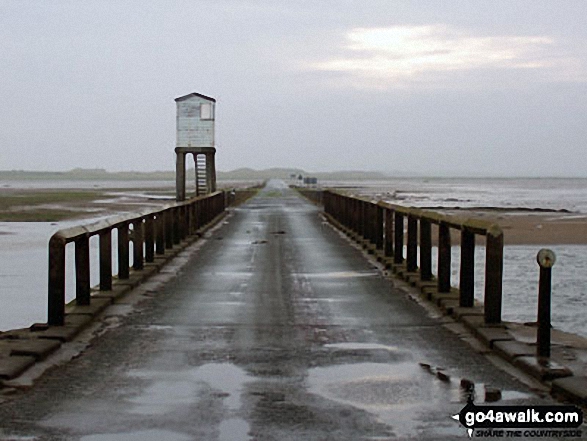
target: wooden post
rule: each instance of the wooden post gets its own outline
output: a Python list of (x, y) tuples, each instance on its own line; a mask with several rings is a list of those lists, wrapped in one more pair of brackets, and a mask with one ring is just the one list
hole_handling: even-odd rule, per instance
[(551, 290), (552, 268), (556, 260), (556, 256), (551, 250), (545, 249), (541, 249), (537, 256), (537, 261), (540, 267), (538, 306), (538, 319), (537, 342), (537, 357), (550, 357), (551, 353)]
[(142, 219), (138, 219), (132, 222), (133, 228), (133, 269), (138, 270), (142, 270), (144, 266), (144, 252), (143, 248), (144, 244), (143, 235), (143, 224)]
[(89, 243), (89, 236), (84, 236), (75, 240), (75, 262), (76, 284), (76, 305), (90, 305), (90, 266)]
[(417, 262), (418, 240), (418, 219), (411, 214), (408, 215), (407, 230), (407, 254), (406, 258), (407, 262), (407, 272), (416, 272), (418, 267)]
[(403, 263), (403, 247), (404, 225), (404, 217), (402, 213), (395, 211), (394, 216), (394, 263), (399, 264)]
[(451, 246), (450, 227), (441, 222), (439, 226), (438, 262), (438, 292), (442, 293), (446, 293), (450, 292), (451, 288)]
[(49, 241), (49, 254), (48, 258), (49, 262), (48, 299), (48, 325), (53, 326), (64, 326), (65, 308), (65, 249), (66, 243), (64, 239), (54, 234)]
[(423, 217), (420, 220), (420, 277), (422, 281), (428, 281), (432, 280), (432, 251), (431, 228), (431, 222)]
[(504, 243), (503, 233), (499, 227), (495, 227), (487, 231), (486, 242), (486, 258), (485, 281), (484, 308), (485, 323), (492, 324), (497, 324), (501, 323), (502, 294), (503, 270), (503, 241)]
[(100, 272), (100, 290), (105, 291), (112, 290), (112, 234), (110, 229), (106, 230), (99, 234)]
[(393, 257), (394, 230), (393, 226), (394, 212), (391, 208), (385, 208), (385, 241), (384, 254), (386, 258)]
[(179, 202), (184, 201), (186, 197), (186, 187), (185, 164), (185, 153), (180, 151), (176, 148), (176, 200)]
[(145, 261), (149, 263), (154, 262), (155, 248), (155, 224), (153, 216), (150, 215), (145, 218), (144, 228), (145, 252)]
[(118, 227), (118, 279), (129, 279), (129, 226), (126, 222)]
[(376, 250), (379, 251), (383, 250), (384, 230), (384, 211), (382, 206), (376, 205), (375, 208), (375, 242)]
[(155, 222), (156, 226), (156, 237), (155, 241), (156, 251), (155, 249), (157, 255), (165, 255), (165, 241), (166, 237), (165, 228), (165, 219), (164, 212), (159, 212), (156, 216)]
[(459, 306), (464, 307), (474, 307), (474, 284), (475, 262), (475, 234), (464, 227), (461, 231), (461, 248), (459, 294)]
[(165, 232), (165, 249), (169, 249), (173, 248), (173, 242), (174, 244), (173, 235), (173, 221), (171, 208), (169, 208), (160, 214), (164, 215), (163, 216)]

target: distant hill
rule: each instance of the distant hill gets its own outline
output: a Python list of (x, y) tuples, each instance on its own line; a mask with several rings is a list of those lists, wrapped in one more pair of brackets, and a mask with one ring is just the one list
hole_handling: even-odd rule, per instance
[[(0, 171), (0, 180), (175, 180), (175, 171), (162, 171), (140, 172), (133, 171), (115, 172), (109, 172), (103, 169), (82, 169), (78, 168), (69, 171), (61, 172), (12, 170), (8, 171)], [(241, 168), (230, 171), (217, 171), (217, 180), (263, 180), (273, 178), (290, 179), (291, 176), (315, 177), (321, 180), (374, 180), (385, 179), (390, 176), (379, 172), (357, 171), (317, 172), (307, 172), (301, 169), (293, 168), (273, 168), (258, 170), (247, 168)]]

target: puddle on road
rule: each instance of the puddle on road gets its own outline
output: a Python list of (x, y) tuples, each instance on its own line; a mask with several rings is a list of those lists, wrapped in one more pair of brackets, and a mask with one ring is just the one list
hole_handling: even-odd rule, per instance
[(509, 391), (502, 391), (501, 394), (501, 401), (517, 400), (526, 399), (532, 398), (534, 396), (532, 394), (520, 392), (518, 391), (511, 391), (507, 390)]
[(219, 432), (218, 441), (245, 441), (250, 439), (248, 433), (250, 429), (250, 424), (243, 419), (239, 418), (233, 418), (222, 421), (219, 426)]
[(213, 303), (218, 308), (235, 308), (239, 309), (245, 306), (249, 306), (250, 305), (246, 303), (247, 302), (231, 300), (233, 301), (212, 301), (208, 303)]
[(240, 395), (245, 383), (250, 382), (250, 378), (244, 370), (234, 365), (227, 363), (221, 364), (210, 364), (204, 365), (196, 369), (196, 375), (199, 381), (208, 384), (212, 389), (216, 389), (228, 395), (224, 401), (224, 405), (230, 410), (237, 410), (241, 404), (241, 399)]
[[(310, 391), (331, 400), (365, 410), (373, 415), (381, 422), (390, 426), (397, 436), (411, 436), (421, 431), (433, 430), (439, 426), (428, 418), (432, 410), (442, 409), (450, 401), (451, 387), (441, 383), (430, 375), (424, 372), (413, 361), (403, 363), (359, 363), (315, 368), (309, 371), (308, 382)], [(456, 437), (462, 435), (462, 428), (447, 421), (446, 429)]]
[(160, 415), (172, 412), (174, 408), (181, 406), (186, 406), (194, 403), (201, 388), (200, 385), (176, 374), (167, 376), (175, 378), (159, 379), (145, 389), (141, 395), (128, 399), (135, 406), (129, 409), (130, 413), (146, 415)]
[(13, 441), (37, 441), (39, 438), (35, 436), (21, 435), (10, 435), (7, 433), (2, 429), (0, 429), (0, 440)]
[(225, 363), (218, 364), (208, 364), (192, 369), (176, 371), (156, 371), (136, 370), (129, 372), (129, 376), (146, 380), (151, 382), (140, 395), (133, 397), (128, 400), (135, 406), (128, 411), (135, 413), (146, 415), (164, 414), (172, 411), (177, 407), (184, 407), (197, 402), (199, 393), (207, 387), (219, 392), (223, 399), (223, 404), (231, 411), (239, 409), (241, 404), (241, 392), (244, 385), (250, 378), (245, 371), (231, 364)]
[(386, 350), (392, 352), (396, 352), (400, 350), (394, 346), (389, 346), (381, 344), (375, 343), (366, 343), (346, 342), (341, 343), (327, 344), (323, 347), (328, 348), (346, 350)]
[(303, 297), (305, 298), (301, 298), (297, 299), (298, 302), (315, 303), (321, 302), (324, 303), (349, 303), (354, 302), (357, 300), (350, 298), (321, 298), (307, 297)]
[[(249, 279), (253, 276), (253, 272), (251, 271), (209, 271), (201, 273), (201, 277), (209, 277), (236, 278), (245, 278)], [(250, 242), (247, 243), (250, 244)]]
[(336, 272), (314, 273), (294, 273), (293, 276), (300, 277), (310, 278), (331, 279), (348, 278), (369, 277), (379, 276), (380, 274), (377, 272), (370, 271), (368, 272), (359, 272), (348, 271), (344, 272)]
[[(467, 397), (460, 385), (460, 378), (449, 383), (441, 381), (436, 377), (413, 362), (402, 362), (398, 363), (357, 363), (314, 368), (310, 370), (307, 379), (310, 392), (340, 403), (362, 409), (372, 414), (381, 422), (390, 426), (397, 436), (412, 436), (417, 433), (459, 437), (463, 434), (462, 427), (449, 421), (451, 411), (458, 412), (467, 401)], [(333, 349), (366, 350), (381, 350), (398, 351), (395, 347), (372, 343), (339, 343), (324, 346)], [(532, 397), (532, 395), (516, 391), (501, 391), (501, 401), (523, 399)], [(476, 403), (484, 403), (485, 384), (477, 383), (474, 388), (477, 393)], [(443, 416), (446, 412), (446, 423)]]
[(188, 441), (193, 440), (191, 436), (185, 434), (163, 430), (147, 430), (142, 431), (123, 433), (112, 433), (88, 435), (80, 438), (80, 441), (159, 441), (163, 440), (170, 441)]
[(371, 407), (390, 406), (400, 403), (404, 404), (430, 400), (434, 391), (431, 379), (423, 374), (419, 374), (414, 363), (358, 363), (315, 368), (310, 371), (308, 378), (310, 389), (322, 395), (334, 400), (362, 407)]
[(166, 331), (170, 331), (175, 329), (175, 327), (170, 325), (161, 325), (154, 324), (150, 325), (147, 325), (142, 328), (150, 330), (155, 330), (160, 331), (158, 330)]

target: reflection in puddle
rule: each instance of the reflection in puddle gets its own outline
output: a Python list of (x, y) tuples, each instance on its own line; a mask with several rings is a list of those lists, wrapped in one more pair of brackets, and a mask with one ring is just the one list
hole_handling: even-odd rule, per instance
[(145, 326), (146, 329), (153, 330), (163, 330), (165, 331), (170, 330), (174, 330), (175, 328), (174, 326), (166, 325), (161, 325), (151, 324), (153, 325), (149, 325)]
[(245, 441), (249, 439), (248, 433), (250, 429), (249, 423), (240, 418), (233, 418), (222, 421), (219, 427), (219, 432), (218, 441)]
[(0, 439), (2, 440), (17, 441), (35, 441), (39, 439), (35, 436), (29, 436), (13, 435), (9, 435), (2, 429), (0, 429)]
[(502, 391), (501, 394), (501, 401), (527, 399), (532, 397), (532, 395), (530, 394), (517, 391)]
[(323, 347), (328, 348), (346, 350), (386, 350), (392, 352), (398, 351), (398, 348), (394, 346), (389, 346), (381, 344), (375, 343), (367, 343), (347, 342), (342, 343), (327, 344)]
[(300, 298), (296, 300), (299, 302), (315, 303), (316, 304), (321, 302), (324, 303), (350, 303), (355, 301), (354, 299), (344, 298), (320, 298), (310, 297), (306, 297), (304, 298)]
[[(398, 363), (357, 363), (314, 368), (310, 370), (307, 379), (310, 392), (345, 405), (349, 405), (366, 411), (372, 414), (381, 422), (391, 427), (397, 436), (412, 436), (417, 433), (428, 436), (432, 434), (440, 436), (462, 436), (462, 427), (449, 421), (452, 410), (456, 414), (468, 399), (458, 381), (444, 382), (412, 362)], [(368, 349), (396, 351), (398, 348), (372, 343), (340, 343), (325, 346), (329, 348), (357, 350)], [(529, 398), (530, 394), (514, 391), (501, 391), (501, 400), (513, 400)], [(477, 393), (476, 402), (483, 402), (485, 385), (478, 382), (472, 386)], [(447, 417), (447, 424), (438, 426), (438, 418), (430, 418), (434, 414)]]
[(343, 278), (370, 277), (379, 276), (381, 275), (377, 272), (370, 271), (366, 272), (359, 272), (348, 271), (344, 272), (336, 272), (314, 273), (296, 273), (292, 275), (299, 277), (312, 278), (324, 278), (326, 279)]
[[(129, 376), (146, 380), (151, 383), (139, 395), (128, 399), (134, 405), (128, 412), (145, 415), (159, 415), (169, 413), (181, 408), (185, 408), (198, 402), (202, 393), (213, 391), (215, 396), (222, 398), (223, 406), (228, 409), (229, 418), (221, 422), (219, 426), (219, 440), (248, 440), (249, 425), (244, 419), (233, 417), (241, 407), (241, 395), (244, 385), (250, 378), (245, 371), (234, 365), (227, 363), (211, 363), (196, 368), (174, 371), (148, 370), (135, 370), (130, 372)], [(170, 432), (154, 431), (127, 434), (99, 435), (95, 438), (89, 437), (82, 439), (86, 441), (118, 440), (122, 441), (147, 440), (163, 440), (181, 441), (192, 438)]]
[[(203, 272), (200, 277), (211, 277), (216, 278), (220, 277), (225, 278), (245, 278), (250, 279), (254, 273), (251, 271), (232, 271), (228, 272), (218, 271), (212, 271), (208, 272)], [(247, 241), (246, 244), (250, 244), (250, 241)], [(234, 244), (231, 242), (231, 246)]]
[[(430, 414), (446, 407), (446, 403), (450, 403), (450, 387), (440, 382), (434, 377), (417, 368), (416, 363), (407, 362), (403, 363), (361, 363), (315, 368), (310, 371), (308, 376), (309, 390), (331, 400), (365, 410), (374, 415), (381, 422), (391, 427), (397, 436), (412, 436), (416, 433), (425, 432), (438, 428), (427, 425)], [(461, 428), (448, 422), (445, 430), (454, 431), (455, 437), (463, 434)], [(455, 411), (460, 410), (459, 405), (455, 405)]]
[(196, 375), (199, 381), (206, 383), (213, 389), (217, 389), (229, 395), (225, 398), (224, 402), (225, 406), (232, 410), (238, 409), (241, 404), (241, 400), (240, 395), (244, 385), (250, 378), (243, 369), (231, 364), (225, 363), (221, 364), (210, 364), (204, 365), (196, 369)]
[(158, 380), (146, 388), (141, 395), (129, 399), (130, 402), (137, 406), (128, 409), (130, 413), (149, 415), (161, 415), (173, 411), (174, 407), (190, 405), (195, 402), (198, 393), (201, 388), (198, 384), (188, 379), (177, 378), (171, 378)]
[(224, 405), (230, 410), (235, 410), (239, 408), (241, 403), (240, 393), (243, 386), (249, 379), (245, 371), (231, 364), (226, 363), (222, 364), (208, 364), (193, 369), (174, 371), (153, 371), (137, 370), (129, 372), (130, 376), (140, 378), (152, 382), (149, 386), (145, 388), (141, 394), (128, 400), (136, 406), (129, 411), (135, 413), (153, 415), (171, 412), (178, 406), (184, 407), (197, 402), (199, 393), (207, 388), (219, 391), (224, 400)]
[(418, 372), (413, 363), (396, 363), (392, 364), (380, 363), (359, 363), (353, 364), (316, 368), (310, 371), (308, 378), (311, 389), (331, 399), (362, 407), (377, 407), (416, 402), (432, 399), (432, 394), (439, 385), (434, 386), (432, 379)]
[(141, 431), (126, 433), (112, 433), (91, 435), (80, 438), (80, 441), (158, 441), (162, 440), (171, 441), (189, 441), (193, 438), (189, 436), (181, 433), (163, 430), (144, 430), (146, 431)]

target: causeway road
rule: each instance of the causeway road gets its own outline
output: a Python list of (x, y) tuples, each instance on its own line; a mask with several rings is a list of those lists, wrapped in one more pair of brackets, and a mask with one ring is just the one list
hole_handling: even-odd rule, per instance
[(322, 219), (318, 208), (275, 179), (245, 204), (231, 210), (230, 214), (201, 240), (186, 249), (169, 266), (105, 312), (97, 324), (77, 340), (64, 345), (58, 354), (51, 356), (52, 367), (36, 379), (32, 387), (9, 389), (10, 394), (0, 395), (0, 440), (148, 441), (231, 440), (443, 440), (468, 439), (466, 429), (450, 417), (465, 406), (468, 394), (461, 386), (461, 378), (470, 381), (477, 404), (497, 398), (500, 405), (553, 404), (550, 398), (519, 377), (496, 367), (496, 362), (452, 330), (449, 322), (415, 301), (404, 285), (388, 277), (355, 246)]

